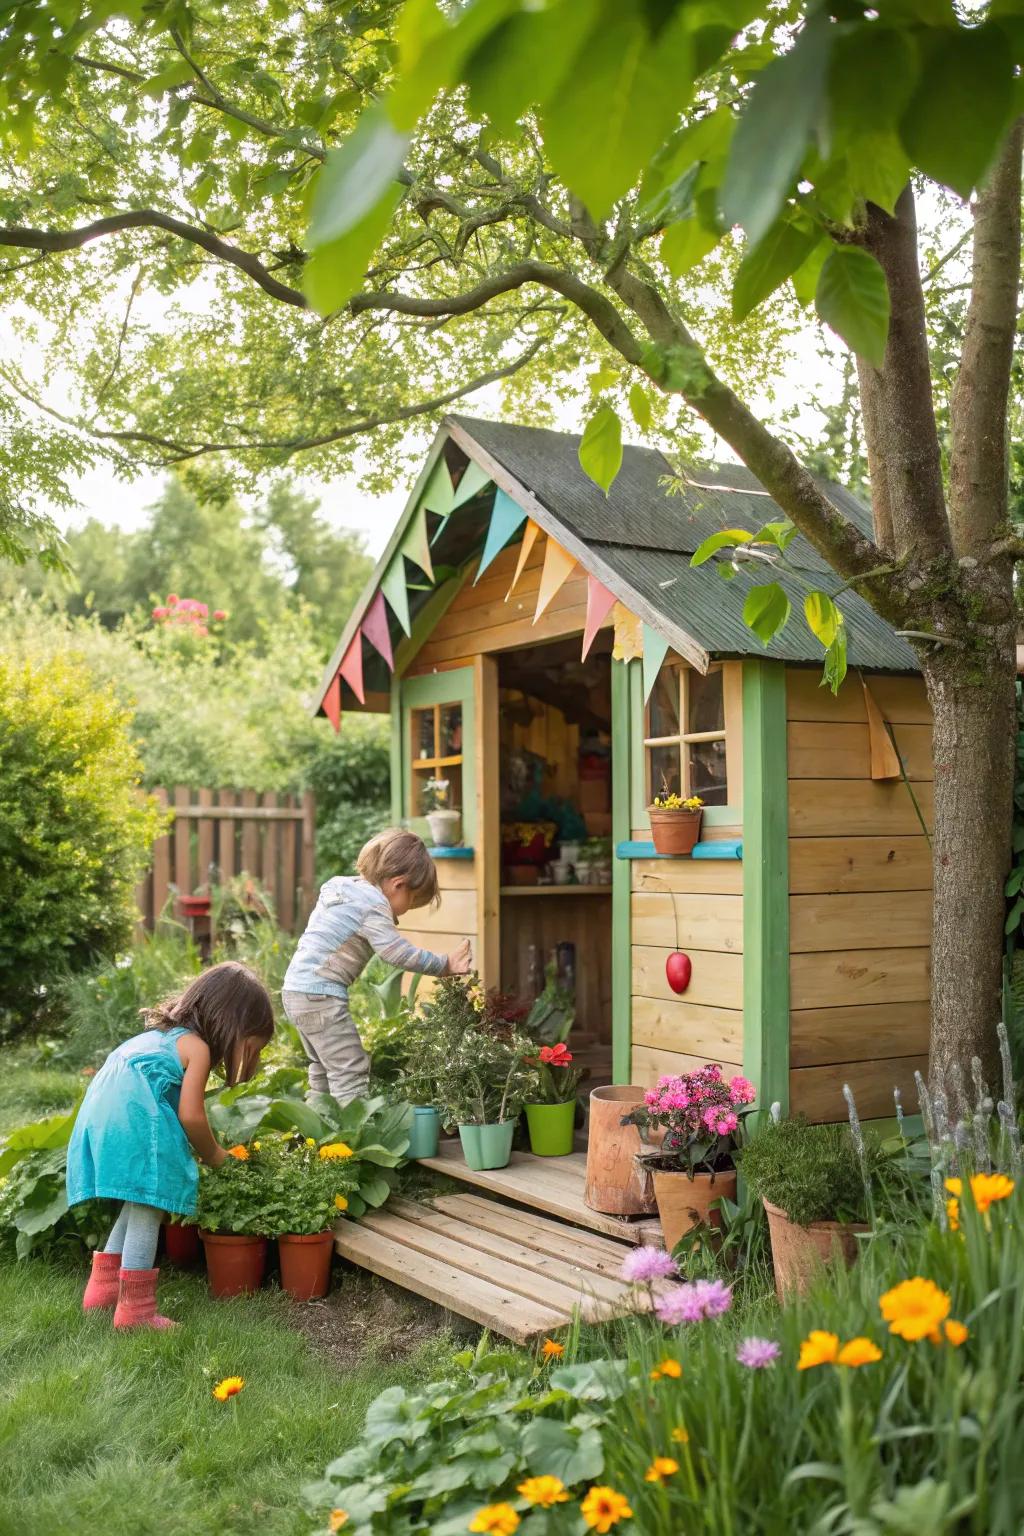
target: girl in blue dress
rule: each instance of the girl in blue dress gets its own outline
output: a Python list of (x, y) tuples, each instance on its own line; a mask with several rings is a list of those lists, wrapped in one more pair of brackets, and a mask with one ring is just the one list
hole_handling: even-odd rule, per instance
[(67, 1184), (69, 1206), (97, 1197), (124, 1202), (103, 1252), (94, 1253), (92, 1271), (83, 1299), (84, 1310), (114, 1306), (114, 1328), (175, 1326), (156, 1311), (156, 1249), (163, 1212), (192, 1217), (196, 1210), (198, 1175), (194, 1154), (210, 1166), (220, 1166), (229, 1155), (214, 1138), (205, 1110), (205, 1092), (211, 1072), (221, 1067), (230, 1086), (251, 1078), (275, 1027), (270, 996), (255, 974), (237, 962), (224, 962), (202, 973), (183, 993), (144, 1013), (148, 1029), (114, 1049), (90, 1084), (76, 1120), (68, 1151)]

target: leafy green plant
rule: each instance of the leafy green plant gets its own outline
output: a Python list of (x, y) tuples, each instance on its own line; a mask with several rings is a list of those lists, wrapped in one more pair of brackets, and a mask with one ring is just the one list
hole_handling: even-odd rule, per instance
[(539, 1045), (553, 1046), (566, 1041), (570, 1035), (575, 1018), (575, 999), (573, 993), (559, 978), (557, 966), (552, 960), (545, 966), (545, 980), (543, 989), (532, 1004), (522, 1025), (522, 1030)]
[(269, 1236), (272, 1223), (273, 1196), (267, 1167), (257, 1154), (251, 1154), (244, 1162), (232, 1157), (219, 1167), (200, 1166), (196, 1222), (202, 1230), (238, 1236), (251, 1235)]
[(0, 1256), (22, 1259), (63, 1249), (99, 1246), (110, 1226), (109, 1204), (93, 1200), (69, 1209), (66, 1192), (67, 1147), (78, 1110), (77, 1104), (69, 1114), (50, 1117), (18, 1128), (7, 1136), (0, 1149)]
[(811, 1125), (802, 1116), (778, 1121), (766, 1120), (740, 1154), (742, 1172), (753, 1193), (783, 1210), (790, 1220), (805, 1226), (820, 1220), (856, 1222), (902, 1219), (911, 1205), (928, 1198), (928, 1160), (926, 1148), (897, 1137), (883, 1140), (869, 1130), (863, 1134), (863, 1154), (859, 1153), (853, 1132), (849, 1125)]
[[(363, 1044), (371, 1059), (371, 1087), (376, 1091), (392, 1091), (400, 1082), (404, 1094), (418, 1103), (427, 1101), (412, 1097), (407, 1080), (408, 1069), (415, 1061), (418, 1024), (415, 1006), (421, 975), (407, 973), (374, 957), (370, 965), (349, 992), (349, 1005)], [(408, 989), (403, 993), (405, 981)]]
[(518, 1117), (533, 1079), (527, 1060), (534, 1052), (534, 1042), (498, 1015), (476, 976), (443, 978), (423, 1005), (415, 1037), (414, 1074), (410, 1074), (410, 1086), (422, 1103), (435, 1104), (446, 1124), (494, 1124)]
[(326, 1230), (348, 1207), (358, 1179), (346, 1146), (341, 1156), (338, 1142), (328, 1151), (288, 1132), (255, 1140), (217, 1168), (201, 1167), (197, 1223), (205, 1230), (270, 1237), (313, 1234)]

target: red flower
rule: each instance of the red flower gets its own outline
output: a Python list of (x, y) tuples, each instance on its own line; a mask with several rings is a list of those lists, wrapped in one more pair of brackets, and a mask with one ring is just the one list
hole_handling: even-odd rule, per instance
[(560, 1042), (553, 1047), (542, 1046), (540, 1050), (540, 1059), (542, 1063), (554, 1066), (566, 1066), (573, 1061), (572, 1053), (568, 1050), (564, 1042)]
[(170, 606), (174, 606), (178, 604), (179, 600), (178, 595), (173, 593), (167, 595), (167, 604)]
[(169, 609), (164, 606), (157, 606), (152, 611), (152, 617), (156, 620), (162, 620), (167, 618), (169, 614)]
[(227, 611), (220, 609), (214, 611), (213, 618), (216, 621), (226, 621), (228, 617)]

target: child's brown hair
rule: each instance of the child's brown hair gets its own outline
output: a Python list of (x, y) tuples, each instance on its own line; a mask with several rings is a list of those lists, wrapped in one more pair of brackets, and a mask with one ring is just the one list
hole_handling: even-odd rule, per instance
[(436, 906), (441, 902), (435, 864), (423, 840), (413, 832), (393, 827), (380, 832), (363, 847), (357, 859), (357, 872), (368, 882), (379, 887), (387, 879), (403, 878), (408, 882), (414, 908), (432, 904)]
[(274, 1013), (269, 993), (254, 972), (240, 962), (226, 961), (211, 967), (192, 981), (185, 991), (142, 1013), (149, 1027), (164, 1030), (181, 1027), (197, 1035), (209, 1047), (212, 1068), (223, 1067), (229, 1085), (235, 1085), (242, 1058), (242, 1049), (246, 1040), (256, 1038), (267, 1044), (274, 1034)]

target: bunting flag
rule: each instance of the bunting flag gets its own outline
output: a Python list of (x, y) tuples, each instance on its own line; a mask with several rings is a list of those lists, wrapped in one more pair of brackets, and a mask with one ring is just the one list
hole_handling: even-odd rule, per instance
[(380, 590), (388, 602), (406, 635), (411, 635), (411, 625), (403, 555), (398, 552), (381, 579)]
[(386, 608), (382, 591), (378, 590), (365, 614), (362, 624), (362, 630), (365, 637), (384, 660), (390, 671), (394, 672), (394, 661)]
[(581, 660), (585, 661), (596, 636), (608, 616), (616, 601), (614, 595), (595, 577), (588, 573), (587, 582), (587, 608)]
[(365, 697), (363, 679), (362, 627), (357, 630), (339, 667), (339, 674), (349, 685), (361, 704), (365, 704)]
[(613, 659), (627, 663), (643, 655), (643, 640), (640, 620), (619, 602), (615, 603), (613, 611), (614, 638), (613, 643)]
[(899, 779), (903, 776), (900, 760), (880, 710), (862, 675), (861, 679), (867, 716), (870, 754), (870, 773), (872, 780), (888, 780)]
[(434, 578), (426, 519), (427, 508), (422, 500), (411, 520), (400, 547), (400, 553), (407, 557), (423, 571), (432, 583)]
[(533, 623), (536, 623), (575, 568), (576, 558), (563, 549), (549, 534), (545, 547), (544, 560)]
[(322, 707), (336, 734), (340, 731), (341, 715), (341, 704), (340, 675), (336, 673), (328, 687), (322, 701)]
[(516, 569), (512, 581), (505, 599), (506, 602), (511, 598), (526, 564), (528, 558), (540, 533), (540, 528), (533, 520), (528, 518), (525, 526)]
[(474, 586), (480, 577), (501, 551), (526, 519), (526, 512), (502, 490), (497, 488), (484, 548), (474, 580)]
[(669, 642), (645, 622), (642, 627), (643, 663), (643, 695), (645, 704), (649, 698), (662, 663), (669, 647)]
[(472, 460), (467, 465), (452, 498), (452, 509), (459, 507), (469, 500), (481, 490), (490, 483), (491, 478), (487, 471)]
[(452, 510), (455, 497), (447, 464), (442, 453), (432, 470), (419, 502), (420, 509), (430, 510), (445, 518)]

